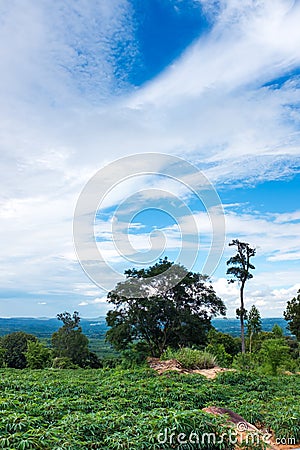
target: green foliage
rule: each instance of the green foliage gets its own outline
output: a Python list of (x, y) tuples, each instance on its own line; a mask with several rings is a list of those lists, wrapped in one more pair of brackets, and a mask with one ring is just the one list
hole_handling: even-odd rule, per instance
[(82, 329), (79, 325), (80, 319), (76, 310), (72, 316), (67, 312), (57, 315), (58, 319), (63, 321), (64, 325), (56, 332), (54, 332), (51, 339), (54, 357), (63, 358), (68, 358), (76, 365), (83, 367), (86, 365), (89, 357), (88, 342), (88, 338), (82, 333)]
[(290, 349), (290, 352), (292, 359), (296, 360), (298, 363), (299, 365), (300, 363), (300, 342), (298, 342), (295, 338), (288, 336), (285, 337), (286, 342)]
[(150, 352), (148, 345), (144, 342), (138, 342), (130, 345), (128, 349), (123, 351), (122, 354), (122, 367), (127, 368), (132, 368), (136, 366), (142, 365), (145, 363), (146, 359)]
[(51, 360), (51, 350), (43, 345), (43, 344), (37, 341), (28, 341), (27, 350), (25, 354), (27, 365), (30, 369), (42, 369), (50, 366)]
[(288, 326), (291, 332), (291, 333), (295, 335), (298, 341), (300, 341), (300, 290), (298, 290), (298, 295), (291, 300), (287, 302), (286, 311), (285, 309), (284, 316), (285, 320), (289, 322)]
[(263, 370), (267, 373), (274, 375), (276, 375), (280, 366), (285, 364), (286, 362), (290, 360), (289, 348), (286, 344), (285, 340), (281, 338), (275, 338), (273, 339), (265, 340), (261, 346), (260, 355), (262, 363)]
[(172, 263), (165, 258), (147, 269), (132, 269), (125, 272), (127, 279), (123, 282), (118, 284), (115, 289), (108, 294), (108, 301), (114, 305), (114, 309), (108, 312), (106, 320), (110, 328), (107, 334), (107, 340), (118, 350), (124, 350), (137, 341), (145, 341), (150, 350), (152, 356), (160, 356), (168, 346), (175, 348), (182, 346), (205, 345), (207, 334), (211, 327), (211, 319), (219, 314), (225, 314), (225, 307), (221, 299), (216, 296), (215, 292), (205, 276), (187, 271), (183, 266)]
[(0, 368), (4, 367), (5, 365), (5, 357), (4, 359), (5, 353), (5, 349), (1, 347), (1, 338), (0, 340)]
[(57, 314), (57, 319), (62, 321), (64, 326), (66, 330), (70, 330), (75, 329), (79, 327), (80, 320), (81, 320), (77, 311), (74, 311), (73, 315), (71, 317), (71, 314), (69, 312), (65, 311), (65, 312)]
[(256, 250), (250, 247), (248, 243), (241, 242), (237, 239), (233, 239), (229, 246), (237, 246), (237, 251), (236, 255), (232, 257), (227, 261), (227, 265), (230, 266), (227, 271), (227, 274), (233, 277), (228, 281), (232, 283), (237, 280), (242, 283), (254, 277), (250, 272), (250, 270), (254, 270), (255, 266), (249, 261), (251, 257), (255, 256)]
[(34, 342), (38, 340), (35, 336), (19, 331), (4, 336), (1, 340), (1, 346), (4, 351), (2, 358), (5, 366), (12, 368), (22, 369), (26, 367), (27, 363), (25, 353), (27, 349), (28, 342)]
[(104, 366), (103, 361), (99, 359), (96, 353), (90, 351), (89, 350), (88, 355), (85, 361), (85, 367), (87, 367), (95, 369), (101, 368)]
[[(204, 413), (201, 408), (213, 405), (228, 408), (241, 415), (248, 421), (255, 425), (274, 430), (276, 437), (293, 436), (300, 442), (300, 376), (291, 376), (271, 377), (248, 373), (226, 372), (219, 375), (216, 380), (208, 380), (200, 375), (185, 375), (169, 372), (167, 376), (157, 376), (152, 370), (136, 368), (132, 370), (110, 369), (96, 370), (87, 369), (69, 370), (16, 371), (10, 369), (0, 370), (1, 384), (0, 417), (0, 448), (8, 449), (81, 450), (168, 450), (172, 449), (183, 450), (231, 450), (233, 446), (225, 436), (223, 444), (218, 443), (220, 436), (229, 431), (223, 419)], [(181, 447), (175, 442), (158, 445), (158, 435), (166, 430), (176, 438), (181, 433), (188, 434), (193, 431), (201, 437), (205, 433), (215, 433), (217, 440), (215, 445), (197, 444)]]
[(253, 340), (257, 338), (258, 334), (261, 332), (262, 328), (261, 317), (259, 311), (254, 304), (252, 306), (246, 318), (247, 322), (246, 327), (247, 325), (247, 332), (249, 339), (249, 348), (250, 354), (252, 351), (252, 346)]
[(211, 368), (216, 366), (216, 358), (211, 354), (206, 351), (197, 350), (197, 349), (186, 348), (182, 348), (175, 351), (170, 348), (162, 355), (162, 359), (175, 359), (181, 364), (183, 368), (190, 369), (206, 369)]
[(241, 353), (237, 355), (236, 355), (233, 360), (232, 367), (238, 370), (248, 372), (257, 369), (257, 363), (255, 358), (252, 354), (248, 353)]
[(283, 329), (277, 324), (275, 324), (272, 329), (272, 333), (274, 337), (275, 338), (279, 339), (284, 337)]
[(227, 368), (231, 366), (233, 358), (230, 354), (227, 353), (223, 344), (208, 344), (205, 350), (209, 353), (215, 357), (216, 361), (217, 364), (222, 367), (227, 367)]
[(218, 364), (223, 367), (230, 367), (233, 361), (233, 357), (239, 353), (240, 347), (240, 338), (235, 338), (228, 334), (220, 332), (214, 329), (211, 329), (208, 334), (208, 344), (205, 350), (215, 356)]
[(67, 357), (55, 357), (53, 360), (52, 364), (52, 368), (59, 369), (75, 369), (79, 367), (80, 366), (75, 365), (71, 359)]

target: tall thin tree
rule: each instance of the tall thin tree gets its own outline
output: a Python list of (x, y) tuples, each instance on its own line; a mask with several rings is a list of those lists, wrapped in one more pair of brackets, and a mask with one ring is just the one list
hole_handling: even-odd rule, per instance
[(242, 353), (245, 353), (245, 329), (244, 323), (246, 311), (244, 305), (244, 290), (247, 279), (248, 280), (254, 277), (250, 272), (250, 270), (254, 270), (255, 266), (251, 264), (250, 259), (255, 256), (256, 250), (247, 243), (239, 241), (238, 239), (234, 239), (228, 246), (236, 246), (237, 250), (236, 255), (232, 257), (227, 261), (227, 265), (230, 266), (227, 270), (227, 275), (231, 275), (231, 277), (228, 281), (229, 283), (233, 283), (237, 280), (240, 284), (240, 307), (237, 311), (237, 314), (240, 320), (241, 327), (241, 331)]

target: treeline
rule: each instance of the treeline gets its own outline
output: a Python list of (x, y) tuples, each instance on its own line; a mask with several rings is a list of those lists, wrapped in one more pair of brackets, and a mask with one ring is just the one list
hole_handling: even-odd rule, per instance
[[(108, 301), (112, 308), (107, 314), (106, 320), (109, 328), (106, 334), (106, 340), (118, 354), (119, 358), (103, 361), (89, 349), (89, 340), (82, 330), (78, 313), (65, 312), (57, 315), (58, 320), (62, 322), (62, 327), (52, 334), (50, 349), (44, 345), (34, 335), (22, 332), (12, 333), (0, 338), (0, 363), (3, 367), (40, 369), (48, 367), (59, 368), (98, 368), (120, 364), (129, 367), (144, 363), (148, 357), (182, 359), (188, 367), (192, 365), (200, 368), (201, 364), (217, 364), (224, 367), (233, 367), (244, 370), (257, 370), (267, 373), (276, 374), (282, 370), (294, 372), (300, 370), (300, 294), (288, 302), (283, 316), (289, 322), (289, 329), (294, 336), (284, 336), (283, 330), (276, 324), (271, 332), (262, 332), (260, 313), (254, 305), (247, 312), (242, 301), (236, 315), (241, 319), (241, 338), (235, 338), (226, 333), (218, 332), (212, 325), (212, 319), (219, 315), (225, 315), (226, 309), (224, 303), (217, 295), (207, 276), (188, 271), (184, 266), (171, 262), (165, 258), (146, 269), (130, 269), (125, 272), (126, 280), (120, 283), (108, 294)], [(243, 277), (245, 281), (251, 277), (248, 272), (243, 272), (243, 251), (248, 249), (248, 244), (243, 244), (241, 252), (236, 257), (229, 260), (229, 265), (236, 269), (229, 274)]]
[(63, 324), (61, 328), (52, 334), (51, 343), (51, 348), (46, 346), (32, 334), (27, 333), (20, 331), (8, 334), (0, 338), (0, 366), (5, 367), (21, 369), (27, 368), (34, 369), (42, 369), (50, 367), (63, 369), (82, 368), (99, 368), (104, 365), (94, 352), (91, 352), (88, 347), (89, 341), (83, 332), (80, 326), (80, 318), (76, 310), (72, 315), (67, 312), (58, 314), (57, 317)]

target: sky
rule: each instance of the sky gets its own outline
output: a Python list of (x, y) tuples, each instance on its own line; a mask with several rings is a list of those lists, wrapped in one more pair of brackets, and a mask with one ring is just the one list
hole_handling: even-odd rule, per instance
[[(294, 297), (300, 287), (300, 26), (300, 0), (142, 0), (63, 0), (59, 2), (26, 0), (2, 2), (0, 6), (0, 53), (2, 68), (0, 75), (0, 158), (1, 162), (0, 217), (0, 317), (52, 317), (61, 312), (78, 310), (82, 317), (104, 316), (109, 307), (106, 301), (107, 290), (112, 289), (125, 269), (149, 265), (160, 257), (166, 256), (187, 266), (193, 271), (202, 272), (205, 255), (209, 254), (212, 234), (212, 207), (193, 191), (192, 175), (187, 173), (183, 181), (175, 166), (176, 176), (169, 176), (168, 158), (179, 158), (196, 168), (219, 198), (225, 226), (214, 267), (209, 274), (216, 292), (225, 301), (228, 317), (234, 317), (239, 303), (239, 285), (227, 283), (226, 261), (235, 251), (228, 245), (235, 237), (256, 248), (254, 277), (246, 283), (246, 309), (255, 303), (263, 317), (281, 317), (287, 301)], [(97, 173), (99, 192), (105, 187), (105, 198), (93, 216), (94, 240), (106, 266), (111, 268), (107, 277), (100, 261), (97, 284), (84, 271), (74, 249), (73, 220), (78, 200), (85, 187)], [(181, 246), (198, 255), (194, 260), (180, 259)], [(110, 178), (110, 167), (116, 168)], [(130, 240), (130, 250), (124, 247)]]

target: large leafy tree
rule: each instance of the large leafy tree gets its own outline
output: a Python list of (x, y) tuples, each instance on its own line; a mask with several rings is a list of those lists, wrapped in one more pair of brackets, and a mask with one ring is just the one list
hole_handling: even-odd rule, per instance
[(227, 270), (227, 275), (230, 275), (229, 283), (233, 283), (237, 280), (240, 284), (240, 307), (237, 311), (237, 315), (240, 319), (241, 331), (241, 337), (242, 353), (245, 353), (245, 325), (244, 323), (246, 314), (246, 310), (244, 306), (244, 292), (246, 281), (254, 277), (253, 276), (250, 271), (255, 269), (255, 266), (250, 261), (253, 256), (255, 256), (256, 250), (247, 243), (239, 241), (238, 239), (234, 239), (228, 246), (235, 246), (237, 249), (237, 253), (226, 262), (229, 267)]
[(25, 356), (29, 342), (35, 342), (38, 340), (34, 335), (19, 331), (4, 336), (1, 340), (1, 346), (4, 351), (3, 357), (3, 361), (6, 366), (12, 368), (22, 369), (27, 366), (26, 355)]
[(288, 327), (291, 332), (291, 333), (295, 335), (298, 341), (300, 341), (300, 288), (297, 293), (298, 295), (291, 300), (287, 302), (286, 310), (284, 312), (284, 316), (285, 320), (289, 322), (289, 323)]
[(63, 322), (63, 326), (58, 331), (53, 333), (52, 339), (53, 356), (61, 358), (68, 358), (75, 364), (81, 366), (85, 366), (89, 356), (88, 343), (88, 339), (82, 332), (82, 328), (79, 326), (80, 318), (77, 311), (75, 311), (72, 316), (68, 311), (57, 315), (57, 318)]
[(189, 272), (181, 265), (172, 263), (166, 258), (146, 269), (131, 269), (126, 271), (126, 280), (118, 284), (108, 295), (108, 300), (115, 308), (109, 311), (106, 318), (109, 329), (106, 336), (108, 341), (118, 350), (124, 350), (134, 342), (138, 341), (146, 343), (152, 356), (160, 356), (168, 346), (175, 348), (181, 346), (202, 345), (206, 343), (208, 331), (212, 328), (210, 319), (220, 314), (225, 315), (225, 305), (217, 296), (207, 277), (196, 273)]

